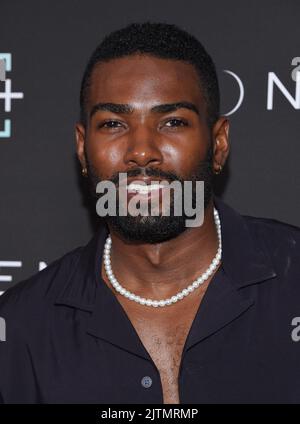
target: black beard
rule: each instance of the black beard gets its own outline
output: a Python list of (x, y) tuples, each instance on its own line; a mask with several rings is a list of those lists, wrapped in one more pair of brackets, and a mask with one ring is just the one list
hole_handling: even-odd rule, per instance
[[(123, 216), (119, 216), (118, 211), (119, 202), (117, 200), (117, 212), (116, 216), (108, 216), (104, 217), (105, 222), (124, 240), (129, 242), (154, 244), (169, 240), (176, 237), (182, 233), (187, 229), (185, 221), (192, 218), (186, 216), (183, 209), (180, 217), (174, 214), (174, 205), (171, 197), (170, 212), (169, 216), (160, 215), (158, 216), (135, 216), (129, 215)], [(211, 142), (204, 161), (200, 162), (194, 174), (188, 176), (185, 181), (193, 181), (192, 200), (192, 207), (196, 208), (196, 193), (195, 188), (196, 186), (195, 181), (204, 181), (204, 210), (210, 202), (213, 190), (213, 167), (212, 163), (213, 155), (213, 148)], [(174, 173), (161, 171), (162, 170), (153, 167), (149, 167), (143, 171), (141, 168), (136, 168), (127, 172), (127, 178), (144, 175), (150, 177), (155, 177), (166, 180), (170, 183), (173, 181), (179, 181), (182, 185), (184, 194), (184, 179)], [(96, 192), (96, 186), (102, 180), (97, 177), (96, 172), (88, 161), (86, 156), (89, 190), (94, 199), (98, 200), (99, 196)], [(119, 173), (115, 173), (110, 179), (117, 187), (119, 180)]]

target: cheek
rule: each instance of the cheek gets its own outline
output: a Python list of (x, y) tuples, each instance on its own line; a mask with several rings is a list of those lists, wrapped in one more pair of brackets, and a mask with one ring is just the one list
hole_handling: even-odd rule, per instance
[(110, 143), (97, 143), (92, 141), (87, 143), (87, 147), (86, 150), (89, 162), (93, 166), (100, 178), (108, 178), (115, 172), (121, 169), (123, 169), (122, 164), (123, 154), (117, 146)]
[(203, 137), (198, 134), (193, 137), (183, 140), (177, 143), (171, 143), (165, 146), (163, 150), (162, 149), (164, 160), (168, 168), (172, 169), (182, 176), (188, 175), (196, 169), (198, 168), (200, 162), (206, 158), (207, 150), (209, 146), (209, 137)]

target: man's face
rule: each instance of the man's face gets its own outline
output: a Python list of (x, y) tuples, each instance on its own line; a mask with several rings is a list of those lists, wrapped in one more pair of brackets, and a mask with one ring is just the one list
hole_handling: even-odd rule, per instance
[[(79, 123), (76, 128), (78, 155), (82, 165), (87, 167), (90, 183), (94, 192), (96, 184), (104, 179), (118, 183), (118, 173), (125, 172), (135, 180), (146, 176), (156, 180), (179, 181), (204, 181), (205, 207), (209, 204), (212, 192), (213, 163), (215, 154), (213, 132), (208, 128), (206, 106), (199, 84), (198, 76), (193, 66), (181, 61), (169, 60), (142, 55), (132, 55), (98, 64), (93, 70), (89, 92), (87, 111), (87, 126), (85, 130)], [(160, 216), (128, 216), (107, 217), (107, 223), (125, 239), (153, 243), (160, 242), (177, 236), (185, 230), (185, 216)], [(173, 105), (181, 103), (179, 108)]]

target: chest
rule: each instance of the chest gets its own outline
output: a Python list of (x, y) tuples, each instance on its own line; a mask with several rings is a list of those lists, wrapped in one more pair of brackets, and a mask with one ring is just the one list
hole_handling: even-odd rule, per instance
[(162, 386), (164, 403), (179, 403), (178, 382), (178, 377), (183, 349), (188, 335), (201, 301), (203, 295), (199, 295), (197, 299), (192, 302), (180, 305), (174, 305), (174, 309), (172, 310), (173, 305), (163, 311), (161, 310), (151, 310), (141, 311), (141, 308), (136, 309), (126, 302), (123, 306), (141, 341), (151, 357), (159, 372)]

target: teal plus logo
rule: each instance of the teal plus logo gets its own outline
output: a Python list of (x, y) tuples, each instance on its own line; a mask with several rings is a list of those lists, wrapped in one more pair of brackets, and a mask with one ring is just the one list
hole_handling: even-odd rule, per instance
[[(12, 83), (11, 79), (7, 78), (6, 72), (12, 72), (12, 57), (11, 53), (0, 53), (0, 100), (3, 99), (4, 101), (4, 111), (10, 113), (12, 105), (12, 100), (19, 99), (23, 99), (25, 93), (21, 92), (12, 92)], [(0, 122), (0, 138), (10, 138), (11, 136), (12, 127), (11, 123), (11, 119), (4, 119), (3, 123)], [(2, 91), (2, 81), (4, 84), (4, 91)]]

